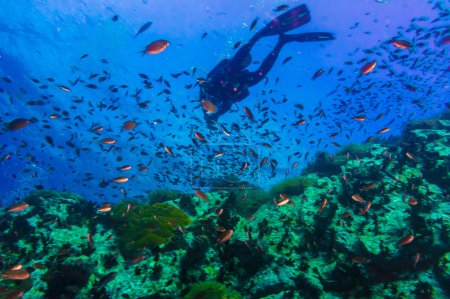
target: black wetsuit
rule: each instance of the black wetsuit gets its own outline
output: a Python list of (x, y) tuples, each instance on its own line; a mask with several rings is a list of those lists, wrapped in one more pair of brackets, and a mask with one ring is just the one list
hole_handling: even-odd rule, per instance
[[(220, 116), (230, 110), (232, 105), (246, 98), (249, 94), (249, 87), (253, 86), (260, 82), (267, 74), (273, 66), (284, 44), (291, 41), (304, 42), (330, 40), (335, 38), (329, 33), (318, 32), (289, 35), (279, 34), (279, 39), (274, 48), (264, 60), (256, 71), (252, 72), (245, 69), (250, 64), (246, 62), (251, 60), (250, 52), (255, 43), (261, 38), (270, 35), (274, 35), (273, 31), (283, 26), (285, 31), (298, 27), (310, 21), (308, 10), (305, 5), (301, 5), (284, 14), (279, 18), (275, 19), (264, 28), (255, 34), (249, 42), (241, 47), (235, 55), (230, 59), (224, 59), (212, 70), (208, 74), (205, 82), (201, 84), (200, 95), (200, 100), (209, 100), (218, 108), (216, 113), (205, 113), (205, 118), (209, 126), (212, 121), (217, 121)], [(286, 25), (287, 21), (292, 22)], [(287, 18), (286, 22), (282, 21)]]

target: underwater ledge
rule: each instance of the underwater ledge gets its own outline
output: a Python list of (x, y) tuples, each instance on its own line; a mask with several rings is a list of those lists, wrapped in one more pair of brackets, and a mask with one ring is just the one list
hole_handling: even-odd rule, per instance
[(408, 123), (399, 137), (343, 147), (335, 156), (320, 152), (301, 176), (288, 178), (278, 183), (267, 192), (257, 186), (239, 187), (206, 193), (189, 194), (168, 190), (157, 190), (149, 193), (146, 200), (124, 199), (121, 203), (97, 205), (73, 193), (42, 190), (33, 192), (16, 204), (0, 210), (0, 268), (2, 272), (0, 291), (2, 298), (126, 298), (345, 298), (353, 297), (376, 298), (444, 298), (450, 295), (450, 236), (448, 232), (450, 225), (450, 109), (439, 117)]

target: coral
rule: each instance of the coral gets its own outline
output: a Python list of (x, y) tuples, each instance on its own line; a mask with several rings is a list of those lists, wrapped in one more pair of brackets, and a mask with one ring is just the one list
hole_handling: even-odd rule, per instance
[(371, 152), (370, 151), (371, 144), (367, 143), (357, 144), (358, 143), (353, 143), (345, 146), (336, 154), (339, 155), (344, 155), (344, 156), (348, 153), (355, 155), (362, 156), (367, 154)]
[(61, 264), (57, 263), (44, 275), (43, 279), (47, 284), (48, 288), (46, 292), (46, 298), (73, 298), (88, 282), (91, 271), (92, 265), (87, 264), (85, 265), (79, 263), (75, 264), (65, 262)]
[(243, 297), (236, 291), (227, 287), (220, 283), (211, 281), (207, 281), (194, 285), (186, 296), (184, 296), (184, 299), (239, 299)]
[(328, 176), (334, 174), (340, 173), (340, 165), (344, 164), (346, 159), (346, 155), (340, 154), (336, 155), (336, 157), (333, 157), (328, 154), (323, 152), (317, 153), (313, 162), (308, 165), (305, 169), (304, 173), (316, 173), (322, 176)]
[(138, 250), (142, 249), (147, 246), (154, 247), (168, 243), (171, 239), (173, 235), (173, 230), (180, 226), (187, 226), (191, 222), (188, 216), (181, 210), (170, 204), (164, 203), (159, 203), (151, 205), (145, 204), (131, 204), (131, 207), (128, 211), (128, 203), (124, 201), (119, 204), (114, 210), (113, 217), (115, 220), (115, 228), (118, 235), (119, 247), (122, 253), (125, 257), (130, 258), (134, 256)]
[(249, 217), (253, 215), (259, 208), (263, 204), (271, 201), (271, 196), (265, 191), (261, 188), (251, 188), (247, 189), (239, 189), (231, 191), (235, 194), (237, 200), (235, 203), (236, 213), (243, 217)]
[(184, 194), (179, 191), (167, 189), (156, 189), (158, 190), (153, 190), (148, 193), (147, 196), (148, 200), (150, 204), (156, 203), (160, 203), (168, 201), (173, 201), (182, 197), (183, 195)]
[(317, 178), (314, 174), (307, 175), (298, 177), (291, 177), (284, 180), (274, 185), (270, 190), (270, 194), (278, 198), (279, 194), (283, 193), (289, 196), (299, 195), (302, 194), (306, 186), (307, 187), (312, 186)]

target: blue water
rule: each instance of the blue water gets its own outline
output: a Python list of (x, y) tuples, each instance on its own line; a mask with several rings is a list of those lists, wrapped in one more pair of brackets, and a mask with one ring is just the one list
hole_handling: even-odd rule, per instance
[[(199, 86), (184, 88), (207, 74), (222, 58), (232, 57), (237, 50), (232, 47), (239, 41), (246, 42), (260, 29), (279, 13), (273, 11), (280, 3), (293, 7), (301, 3), (297, 1), (84, 1), (12, 1), (3, 3), (0, 8), (0, 76), (10, 78), (12, 84), (0, 79), (1, 122), (7, 123), (17, 118), (37, 119), (22, 130), (1, 133), (1, 156), (11, 154), (10, 158), (0, 162), (2, 199), (6, 203), (22, 197), (37, 186), (52, 189), (74, 191), (93, 201), (115, 201), (122, 197), (119, 187), (123, 187), (130, 197), (144, 196), (146, 191), (158, 188), (171, 188), (189, 191), (202, 187), (207, 190), (211, 177), (220, 176), (221, 166), (214, 168), (216, 162), (206, 159), (207, 154), (194, 146), (191, 140), (195, 131), (203, 133), (213, 148), (205, 151), (211, 154), (217, 144), (224, 144), (228, 151), (243, 151), (246, 146), (278, 162), (274, 177), (270, 170), (258, 170), (257, 175), (242, 174), (242, 178), (266, 188), (284, 177), (294, 161), (300, 164), (287, 175), (297, 175), (319, 150), (334, 154), (338, 148), (331, 141), (343, 146), (352, 142), (362, 142), (392, 121), (387, 137), (398, 135), (406, 121), (433, 116), (444, 109), (443, 103), (449, 100), (448, 85), (448, 46), (440, 42), (448, 34), (448, 16), (443, 15), (447, 8), (445, 1), (307, 1), (312, 17), (311, 22), (292, 33), (319, 31), (334, 33), (334, 41), (286, 44), (266, 80), (250, 89), (250, 96), (236, 106), (237, 111), (225, 115), (219, 120), (230, 128), (232, 123), (240, 125), (240, 132), (227, 137), (220, 131), (209, 132), (203, 120), (203, 112), (199, 102)], [(252, 50), (253, 62), (261, 62), (276, 42), (277, 36), (260, 39)], [(158, 39), (168, 40), (171, 44), (165, 51), (156, 55), (140, 55), (146, 45)], [(261, 129), (249, 122), (243, 111), (243, 106), (250, 107), (258, 123), (265, 118), (271, 118)], [(365, 63), (373, 60), (378, 63), (373, 72), (362, 77), (359, 70)], [(408, 40), (412, 45), (408, 50), (397, 49), (388, 42), (394, 39)], [(238, 173), (243, 161), (227, 160), (226, 168)], [(121, 127), (128, 120), (137, 121), (137, 128), (125, 132)], [(110, 180), (123, 175), (131, 178), (126, 184), (117, 185)], [(100, 144), (100, 140), (107, 137), (114, 138), (118, 141), (113, 147)], [(147, 90), (139, 74), (147, 74), (153, 87)], [(201, 182), (191, 180), (200, 173), (202, 165), (208, 167)], [(135, 37), (140, 27), (148, 21), (153, 22), (149, 29)], [(257, 104), (269, 108), (266, 117), (257, 111)], [(309, 120), (305, 126), (291, 125), (303, 117)], [(147, 103), (148, 108), (139, 107), (134, 96), (138, 91), (140, 102)], [(367, 115), (365, 123), (352, 120), (355, 115)], [(102, 126), (106, 129), (98, 134), (89, 131), (95, 126)], [(174, 151), (175, 157), (169, 157), (163, 148), (167, 145)], [(258, 17), (258, 22), (253, 33), (249, 29), (250, 23)], [(310, 79), (320, 68), (325, 74), (314, 80)], [(125, 173), (116, 169), (130, 164), (133, 168)], [(43, 105), (26, 105), (33, 100), (43, 100)], [(270, 151), (261, 146), (262, 142), (271, 143), (273, 147)], [(69, 86), (71, 91), (65, 93), (58, 85)], [(88, 83), (97, 84), (97, 89), (85, 88)], [(333, 132), (340, 132), (334, 140), (328, 138)], [(54, 147), (45, 140), (45, 135), (52, 138)], [(170, 76), (184, 71), (189, 72), (176, 78)], [(299, 103), (305, 106), (303, 110), (292, 108)], [(139, 166), (147, 166), (148, 172), (138, 171)], [(406, 88), (407, 83), (415, 88), (415, 93)], [(103, 179), (108, 185), (102, 189), (99, 185)], [(55, 113), (60, 116), (57, 120), (48, 117)], [(170, 90), (170, 94), (158, 94), (165, 89)], [(77, 79), (86, 81), (70, 86)], [(392, 55), (409, 57), (394, 59)], [(383, 112), (385, 117), (374, 121)], [(409, 67), (418, 59), (414, 69)], [(282, 63), (290, 55), (292, 60)], [(414, 99), (424, 105), (413, 104)]]
[[(448, 216), (450, 208), (448, 187), (450, 20), (449, 1), (373, 0), (266, 1), (152, 0), (133, 1), (17, 0), (0, 3), (0, 215), (0, 298), (203, 298), (199, 289), (215, 289), (231, 296), (236, 290), (245, 298), (442, 298), (450, 292)], [(208, 73), (224, 59), (230, 59), (273, 19), (303, 3), (308, 7), (312, 21), (287, 33), (329, 32), (335, 39), (312, 42), (291, 42), (284, 45), (274, 66), (261, 82), (249, 89), (250, 95), (236, 104), (214, 124), (207, 124), (200, 92), (208, 83)], [(275, 35), (260, 38), (252, 48), (249, 71), (256, 71), (282, 37)], [(154, 42), (168, 46), (154, 53)], [(225, 298), (208, 290), (208, 298)]]

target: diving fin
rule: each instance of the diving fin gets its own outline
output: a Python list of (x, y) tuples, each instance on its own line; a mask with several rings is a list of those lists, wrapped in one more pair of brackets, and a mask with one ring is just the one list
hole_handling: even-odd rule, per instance
[(291, 34), (284, 35), (284, 34), (280, 35), (280, 40), (284, 43), (295, 41), (298, 42), (310, 42), (323, 41), (334, 40), (335, 38), (331, 33), (323, 32), (310, 32), (312, 33)]
[(310, 16), (309, 11), (306, 5), (302, 4), (286, 12), (279, 16), (274, 19), (256, 34), (259, 36), (268, 36), (282, 34), (289, 31), (304, 25), (310, 21)]

